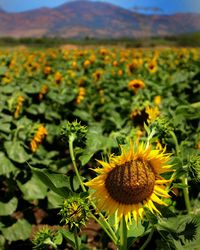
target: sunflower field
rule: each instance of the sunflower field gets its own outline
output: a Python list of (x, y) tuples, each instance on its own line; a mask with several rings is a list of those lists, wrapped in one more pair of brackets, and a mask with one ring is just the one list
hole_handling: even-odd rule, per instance
[(200, 48), (149, 48), (130, 49), (119, 47), (79, 48), (69, 49), (65, 48), (35, 49), (22, 47), (17, 49), (0, 49), (0, 249), (73, 249), (77, 250), (114, 249), (124, 250), (133, 249), (183, 250), (185, 249), (198, 250), (200, 245), (200, 73)]

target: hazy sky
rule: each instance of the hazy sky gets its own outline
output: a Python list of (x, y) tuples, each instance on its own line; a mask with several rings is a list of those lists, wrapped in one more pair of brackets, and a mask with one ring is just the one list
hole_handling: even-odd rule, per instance
[[(108, 2), (121, 6), (125, 8), (138, 7), (150, 7), (148, 8), (156, 7), (162, 10), (164, 14), (168, 14), (178, 12), (196, 12), (200, 13), (200, 0), (114, 0), (104, 0), (101, 2)], [(18, 12), (37, 8), (42, 7), (54, 7), (60, 5), (64, 3), (69, 2), (69, 0), (0, 0), (0, 7), (7, 11), (12, 12)], [(84, 0), (83, 3), (84, 5)]]

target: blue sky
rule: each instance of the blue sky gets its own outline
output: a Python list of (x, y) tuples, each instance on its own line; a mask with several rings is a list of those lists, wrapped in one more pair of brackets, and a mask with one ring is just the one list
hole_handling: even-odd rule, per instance
[[(154, 8), (155, 7), (160, 9), (165, 14), (169, 14), (177, 12), (196, 12), (200, 13), (200, 0), (114, 0), (104, 0), (101, 2), (108, 2), (121, 6), (125, 8), (129, 8), (134, 7), (138, 8), (142, 11), (143, 8)], [(18, 12), (37, 8), (42, 7), (55, 7), (61, 4), (68, 2), (70, 0), (0, 0), (0, 7), (1, 7), (5, 10), (11, 12)], [(147, 9), (146, 10), (149, 12), (149, 10)]]

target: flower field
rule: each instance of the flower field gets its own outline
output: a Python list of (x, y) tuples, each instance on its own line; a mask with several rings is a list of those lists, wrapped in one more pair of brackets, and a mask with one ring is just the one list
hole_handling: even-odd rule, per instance
[[(200, 197), (199, 193), (200, 163), (200, 48), (183, 48), (127, 49), (119, 47), (81, 48), (67, 49), (63, 47), (58, 49), (31, 49), (25, 48), (0, 50), (0, 249), (115, 249), (199, 249), (200, 241)], [(89, 231), (91, 224), (95, 234)]]

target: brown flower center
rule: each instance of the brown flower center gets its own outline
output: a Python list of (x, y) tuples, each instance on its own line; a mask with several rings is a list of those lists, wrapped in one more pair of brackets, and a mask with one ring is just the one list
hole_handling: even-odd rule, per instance
[(154, 188), (155, 180), (155, 174), (149, 162), (147, 162), (139, 159), (137, 160), (130, 161), (122, 165), (119, 165), (109, 172), (107, 177), (105, 181), (105, 186), (110, 196), (116, 201), (123, 204), (136, 204), (141, 202), (148, 198), (152, 193)]
[(137, 89), (138, 88), (142, 87), (142, 85), (138, 83), (136, 83), (132, 86)]

